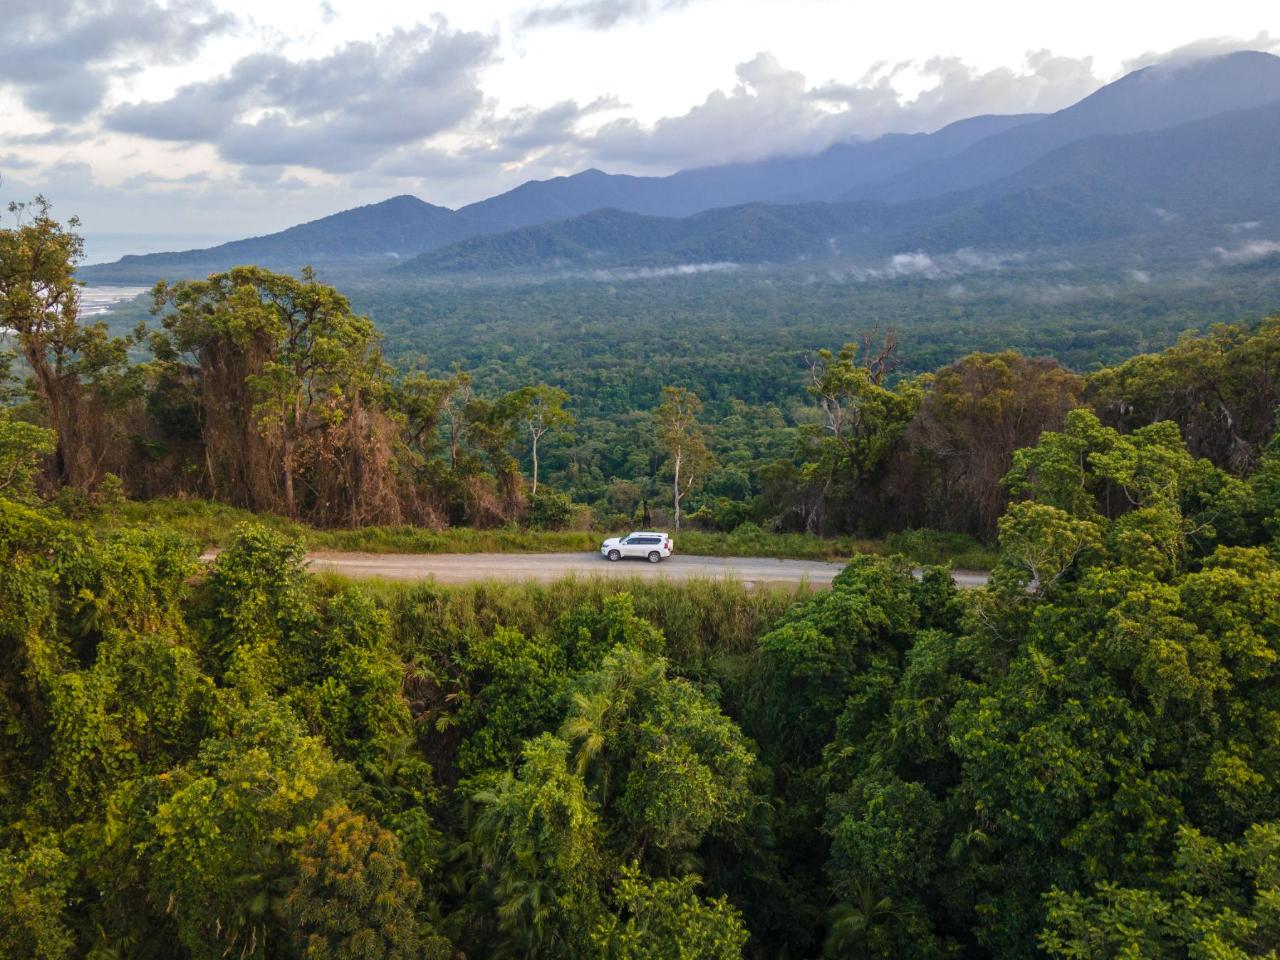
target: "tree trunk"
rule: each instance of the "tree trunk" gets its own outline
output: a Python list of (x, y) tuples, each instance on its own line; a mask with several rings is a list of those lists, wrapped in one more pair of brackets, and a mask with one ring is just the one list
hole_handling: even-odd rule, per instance
[(303, 415), (302, 395), (295, 393), (293, 400), (293, 421), (291, 425), (286, 419), (283, 430), (282, 443), (282, 464), (284, 473), (285, 501), (286, 515), (291, 519), (297, 519), (294, 476), (294, 461), (296, 442), (295, 432), (302, 429)]
[(537, 495), (539, 470), (538, 447), (538, 433), (532, 433), (532, 494)]
[(293, 461), (293, 441), (287, 437), (284, 442), (282, 461), (284, 485), (285, 509), (286, 515), (291, 519), (296, 519)]
[(806, 532), (815, 535), (819, 533), (820, 518), (832, 484), (832, 476), (830, 472), (809, 513), (806, 523)]
[(681, 503), (682, 495), (680, 491), (680, 470), (682, 457), (678, 453), (674, 461), (673, 476), (674, 522), (675, 530), (680, 531), (681, 521)]
[(27, 361), (35, 374), (39, 392), (45, 402), (49, 427), (53, 428), (55, 437), (54, 467), (59, 485), (80, 488), (81, 480), (77, 467), (79, 460), (76, 439), (76, 423), (67, 408), (70, 397), (64, 395), (63, 385), (59, 373), (47, 360), (42, 350), (30, 347), (23, 351)]

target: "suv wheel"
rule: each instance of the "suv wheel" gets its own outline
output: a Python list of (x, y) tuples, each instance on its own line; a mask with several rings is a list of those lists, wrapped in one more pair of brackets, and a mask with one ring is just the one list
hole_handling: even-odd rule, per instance
[(616, 549), (611, 549), (607, 555), (608, 560), (613, 561), (617, 561), (621, 559), (621, 553)]
[(661, 561), (662, 557), (659, 551), (651, 551), (648, 555), (647, 559), (651, 563), (657, 563)]

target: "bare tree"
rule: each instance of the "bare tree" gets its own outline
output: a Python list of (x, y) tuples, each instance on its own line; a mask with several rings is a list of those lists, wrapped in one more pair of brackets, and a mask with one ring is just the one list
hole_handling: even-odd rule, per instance
[(569, 399), (568, 393), (562, 389), (543, 384), (518, 391), (522, 394), (520, 418), (530, 437), (532, 466), (532, 493), (537, 494), (539, 479), (539, 442), (550, 432), (564, 429), (573, 423), (573, 417), (563, 406)]
[(465, 411), (472, 396), (472, 380), (471, 375), (456, 369), (452, 379), (455, 385), (446, 402), (445, 414), (448, 424), (449, 436), (450, 468), (456, 471), (458, 464), (458, 452), (461, 440), (466, 428)]
[(654, 416), (659, 441), (666, 455), (667, 467), (671, 473), (675, 529), (681, 528), (682, 504), (685, 496), (701, 482), (714, 465), (714, 459), (706, 445), (702, 427), (698, 418), (701, 411), (701, 403), (695, 394), (686, 388), (663, 387), (663, 401)]

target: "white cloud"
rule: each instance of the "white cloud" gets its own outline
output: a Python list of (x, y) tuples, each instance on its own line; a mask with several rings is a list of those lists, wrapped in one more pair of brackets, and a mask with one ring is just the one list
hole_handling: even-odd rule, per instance
[[(771, 52), (761, 52), (736, 67), (737, 84), (728, 91), (716, 90), (687, 112), (645, 125), (632, 118), (618, 118), (581, 139), (583, 146), (601, 162), (659, 169), (699, 166), (778, 155), (817, 152), (836, 142), (856, 138), (871, 138), (890, 132), (907, 133), (929, 131), (973, 115), (1053, 111), (1068, 105), (1097, 89), (1103, 82), (1093, 74), (1091, 58), (1062, 58), (1043, 50), (1029, 53), (1020, 69), (1002, 67), (984, 71), (951, 57), (878, 66), (854, 83), (810, 84), (802, 72), (784, 66)], [(909, 79), (925, 85), (917, 94), (906, 96), (897, 87)]]
[(28, 110), (59, 122), (80, 122), (101, 104), (111, 77), (134, 72), (149, 66), (180, 62), (200, 49), (210, 38), (233, 29), (237, 19), (216, 7), (211, 0), (10, 0), (5, 0), (0, 18), (0, 85), (8, 84), (17, 90)]
[(1229, 249), (1217, 246), (1214, 251), (1219, 261), (1225, 264), (1232, 265), (1247, 263), (1259, 260), (1280, 252), (1280, 242), (1269, 240), (1259, 240), (1248, 242), (1237, 247)]
[(1124, 71), (1129, 72), (1161, 63), (1176, 65), (1180, 63), (1247, 50), (1280, 53), (1280, 37), (1273, 37), (1269, 32), (1264, 30), (1249, 38), (1223, 36), (1202, 38), (1163, 52), (1148, 51), (1123, 62)]
[(6, 170), (27, 169), (36, 166), (35, 162), (27, 158), (12, 152), (0, 154), (0, 175)]
[(931, 280), (953, 278), (976, 273), (997, 273), (1026, 259), (1026, 254), (1021, 252), (997, 253), (965, 248), (943, 254), (930, 254), (923, 251), (915, 251), (897, 254), (875, 266), (854, 266), (829, 270), (828, 275), (837, 280), (858, 282), (915, 277)]
[(484, 102), (478, 72), (495, 56), (496, 42), (493, 36), (453, 30), (439, 17), (433, 23), (395, 31), (374, 41), (352, 41), (321, 57), (294, 61), (278, 54), (261, 53), (243, 57), (222, 77), (182, 86), (166, 101), (123, 104), (108, 115), (105, 123), (112, 130), (158, 140), (207, 142), (227, 161), (252, 165), (297, 165), (342, 172), (366, 168), (391, 151), (451, 130), (478, 112)]
[[(774, 155), (816, 152), (839, 140), (932, 129), (974, 114), (1048, 111), (1069, 104), (1111, 78), (1133, 36), (1173, 49), (1132, 59), (1129, 66), (1244, 48), (1276, 49), (1269, 32), (1243, 40), (1217, 38), (1175, 48), (1177, 38), (1232, 29), (1248, 34), (1257, 18), (1171, 14), (1156, 25), (1117, 7), (1115, 34), (1093, 36), (1085, 12), (1038, 11), (1021, 30), (996, 37), (968, 12), (937, 1), (912, 12), (857, 10), (833, 0), (794, 0), (783, 15), (766, 0), (437, 0), (444, 16), (415, 24), (400, 5), (328, 0), (0, 0), (0, 165), (6, 198), (41, 189), (57, 198), (60, 209), (119, 219), (111, 227), (166, 229), (180, 203), (186, 227), (204, 232), (260, 232), (404, 191), (453, 206), (502, 192), (526, 180), (569, 174), (594, 165), (613, 172), (654, 173)], [(92, 165), (69, 181), (67, 162)], [(1058, 54), (1041, 49), (1051, 36)]]
[(561, 0), (558, 2), (536, 7), (525, 14), (521, 21), (524, 26), (532, 28), (570, 24), (578, 25), (594, 30), (607, 30), (629, 21), (642, 19), (658, 11), (687, 6), (691, 0), (667, 0), (656, 5), (648, 0)]
[(602, 282), (625, 281), (629, 280), (692, 276), (709, 273), (724, 273), (738, 271), (742, 265), (732, 262), (722, 261), (718, 262), (683, 264), (664, 267), (640, 268), (625, 268), (589, 271), (585, 274), (574, 274)]

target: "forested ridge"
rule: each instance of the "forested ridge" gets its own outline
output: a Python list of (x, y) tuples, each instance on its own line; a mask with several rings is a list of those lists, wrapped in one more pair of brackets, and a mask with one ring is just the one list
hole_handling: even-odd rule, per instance
[[(1227, 326), (1083, 376), (1052, 360), (1005, 352), (973, 355), (928, 374), (900, 372), (894, 335), (880, 331), (811, 355), (796, 395), (805, 415), (768, 424), (709, 417), (695, 389), (673, 382), (640, 413), (633, 489), (613, 488), (615, 518), (665, 494), (692, 524), (835, 532), (928, 526), (992, 537), (998, 558), (986, 589), (958, 592), (944, 567), (915, 576), (906, 558), (856, 557), (828, 591), (792, 595), (723, 583), (444, 587), (359, 585), (307, 575), (301, 546), (262, 526), (244, 525), (212, 564), (198, 563), (199, 545), (160, 527), (95, 532), (124, 496), (199, 495), (337, 527), (383, 522), (570, 524), (573, 466), (546, 466), (535, 495), (533, 443), (546, 453), (573, 419), (573, 395), (552, 383), (491, 392), (463, 369), (443, 378), (391, 370), (372, 324), (328, 285), (248, 267), (155, 289), (156, 323), (125, 338), (76, 314), (76, 234), (39, 203), (0, 236), (0, 320), (17, 347), (0, 421), (0, 955), (16, 957), (450, 958), (1275, 957), (1280, 945), (1280, 320)], [(736, 497), (715, 485), (742, 469)], [(726, 437), (742, 437), (742, 455), (726, 458)]]

